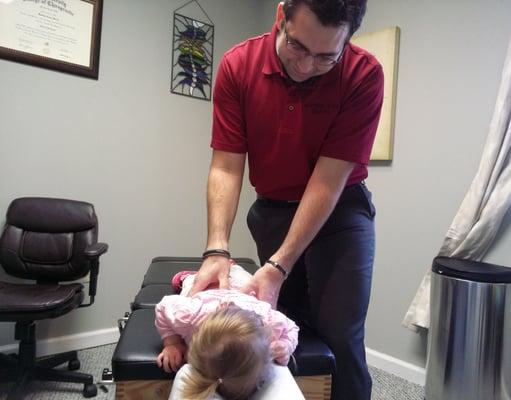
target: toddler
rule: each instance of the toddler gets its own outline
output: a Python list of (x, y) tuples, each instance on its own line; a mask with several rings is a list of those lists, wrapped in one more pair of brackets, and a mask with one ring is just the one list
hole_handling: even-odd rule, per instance
[(228, 400), (246, 399), (269, 378), (269, 373), (272, 360), (286, 366), (298, 343), (298, 328), (294, 322), (281, 313), (272, 309), (268, 303), (259, 300), (255, 297), (240, 292), (241, 287), (252, 277), (243, 268), (233, 263), (229, 277), (230, 289), (220, 289), (212, 287), (191, 297), (186, 297), (192, 286), (195, 278), (195, 272), (182, 271), (173, 278), (173, 286), (177, 289), (182, 287), (180, 295), (165, 296), (156, 307), (156, 326), (163, 340), (163, 349), (157, 359), (158, 365), (168, 371), (177, 371), (186, 359), (191, 368), (185, 378), (182, 393), (185, 399), (206, 399), (216, 392)]

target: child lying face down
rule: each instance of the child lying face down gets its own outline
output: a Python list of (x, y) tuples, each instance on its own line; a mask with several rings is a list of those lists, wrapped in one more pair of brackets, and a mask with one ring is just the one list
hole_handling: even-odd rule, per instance
[(182, 284), (181, 295), (165, 296), (156, 307), (156, 326), (163, 340), (164, 347), (156, 362), (168, 372), (178, 370), (186, 358), (191, 367), (191, 371), (184, 383), (183, 396), (187, 399), (206, 399), (216, 391), (226, 399), (246, 399), (268, 378), (272, 360), (286, 366), (298, 343), (298, 328), (294, 322), (278, 311), (271, 309), (269, 304), (239, 291), (252, 275), (237, 265), (232, 265), (229, 278), (230, 289), (210, 288), (191, 297), (186, 297), (193, 284), (195, 272), (181, 272), (173, 278), (173, 287), (178, 288)]

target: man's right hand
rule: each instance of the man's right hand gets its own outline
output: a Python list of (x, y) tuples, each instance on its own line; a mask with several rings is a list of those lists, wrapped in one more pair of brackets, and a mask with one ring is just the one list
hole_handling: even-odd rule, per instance
[(218, 283), (220, 289), (227, 289), (229, 286), (229, 274), (231, 263), (228, 258), (221, 256), (210, 256), (204, 260), (195, 278), (194, 284), (188, 295), (191, 296), (206, 289), (211, 284)]

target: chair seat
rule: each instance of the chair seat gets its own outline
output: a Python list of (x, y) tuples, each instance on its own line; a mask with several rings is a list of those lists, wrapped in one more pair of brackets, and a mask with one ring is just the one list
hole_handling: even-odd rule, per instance
[(4, 314), (2, 319), (5, 320), (6, 315), (10, 313), (14, 314), (19, 313), (42, 313), (66, 306), (70, 302), (83, 290), (83, 285), (78, 283), (62, 285), (56, 284), (20, 284), (0, 282), (0, 313)]

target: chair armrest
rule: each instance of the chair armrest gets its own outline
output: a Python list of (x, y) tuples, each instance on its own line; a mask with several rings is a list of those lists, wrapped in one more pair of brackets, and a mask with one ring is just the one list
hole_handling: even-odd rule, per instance
[(107, 252), (108, 248), (108, 244), (99, 242), (87, 247), (84, 252), (86, 257), (89, 259), (94, 259), (98, 258), (102, 255)]
[(97, 288), (97, 284), (99, 271), (99, 257), (103, 254), (107, 252), (108, 248), (108, 244), (99, 242), (89, 246), (83, 251), (87, 259), (90, 260), (89, 283), (89, 294), (90, 300), (88, 304), (81, 304), (80, 307), (87, 307), (93, 304), (95, 297)]

